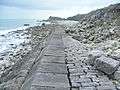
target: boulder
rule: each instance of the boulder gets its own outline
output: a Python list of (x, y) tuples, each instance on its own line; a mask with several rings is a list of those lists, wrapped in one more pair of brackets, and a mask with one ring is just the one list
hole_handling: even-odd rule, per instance
[(109, 75), (114, 73), (117, 69), (119, 66), (119, 61), (115, 60), (116, 59), (109, 58), (102, 55), (102, 56), (96, 59), (95, 62), (95, 66), (98, 70), (102, 71), (107, 74)]
[(91, 64), (89, 65), (94, 65), (94, 63), (95, 59), (101, 57), (99, 56), (104, 55), (104, 52), (100, 50), (93, 50), (89, 52), (88, 55), (88, 60), (90, 61), (87, 61)]

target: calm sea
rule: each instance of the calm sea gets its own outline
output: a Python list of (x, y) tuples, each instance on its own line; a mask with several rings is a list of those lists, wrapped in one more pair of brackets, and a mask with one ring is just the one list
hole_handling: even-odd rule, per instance
[(24, 26), (24, 24), (30, 24), (30, 26), (33, 26), (37, 24), (36, 20), (37, 21), (38, 20), (32, 19), (0, 19), (0, 30), (4, 30), (13, 29)]

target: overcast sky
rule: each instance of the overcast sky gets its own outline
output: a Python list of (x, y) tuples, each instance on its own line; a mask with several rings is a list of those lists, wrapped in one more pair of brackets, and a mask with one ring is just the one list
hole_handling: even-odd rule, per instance
[(120, 0), (0, 0), (0, 18), (5, 18), (3, 19), (7, 18), (8, 19), (12, 18), (13, 20), (13, 18), (17, 19), (15, 18), (26, 19), (45, 19), (49, 17), (50, 16), (52, 16), (67, 17), (72, 16), (78, 14), (78, 13), (81, 14), (87, 13), (93, 10), (97, 10), (96, 9), (105, 7), (111, 4), (120, 3)]

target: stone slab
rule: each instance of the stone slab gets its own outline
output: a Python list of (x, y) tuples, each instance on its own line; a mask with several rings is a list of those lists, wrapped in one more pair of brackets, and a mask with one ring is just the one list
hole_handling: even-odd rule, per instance
[(79, 90), (98, 90), (94, 87), (80, 87)]
[(47, 49), (45, 52), (45, 54), (50, 54), (63, 55), (64, 57), (65, 54), (63, 50), (57, 50)]
[(56, 63), (65, 64), (65, 57), (61, 56), (63, 57), (55, 56), (43, 56), (43, 58), (41, 60), (42, 63)]
[(96, 59), (95, 62), (95, 67), (99, 70), (104, 72), (105, 73), (110, 75), (110, 74), (114, 73), (119, 66), (119, 61), (115, 60), (114, 59), (103, 56), (101, 56), (101, 57)]
[(45, 54), (43, 55), (48, 56), (57, 56), (61, 57), (64, 56), (65, 58), (65, 54), (60, 52), (45, 52)]
[(48, 73), (53, 73), (66, 74), (68, 73), (67, 70), (66, 64), (61, 64), (55, 63), (57, 64), (51, 63), (42, 63), (38, 65), (37, 66), (37, 71), (36, 69), (37, 72)]
[(43, 86), (36, 85), (32, 85), (31, 89), (29, 90), (70, 90), (70, 88), (68, 86), (67, 88), (63, 87), (55, 87)]
[(97, 90), (117, 90), (115, 87), (111, 86), (99, 86), (98, 85)]
[(68, 75), (62, 74), (48, 73), (37, 73), (33, 75), (33, 78), (32, 85), (47, 86), (50, 87), (66, 87), (64, 88), (70, 87), (69, 84), (67, 76)]
[(54, 45), (48, 45), (47, 49), (54, 50), (63, 50), (64, 52), (64, 46), (62, 47)]

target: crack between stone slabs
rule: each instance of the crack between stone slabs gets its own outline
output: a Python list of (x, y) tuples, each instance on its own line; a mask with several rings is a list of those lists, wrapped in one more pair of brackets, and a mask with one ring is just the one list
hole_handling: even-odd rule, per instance
[[(70, 74), (68, 66), (67, 67), (67, 71), (68, 71), (67, 75), (70, 87), (70, 90), (72, 90), (72, 84), (70, 78)], [(67, 60), (65, 58), (65, 63), (67, 66)]]

